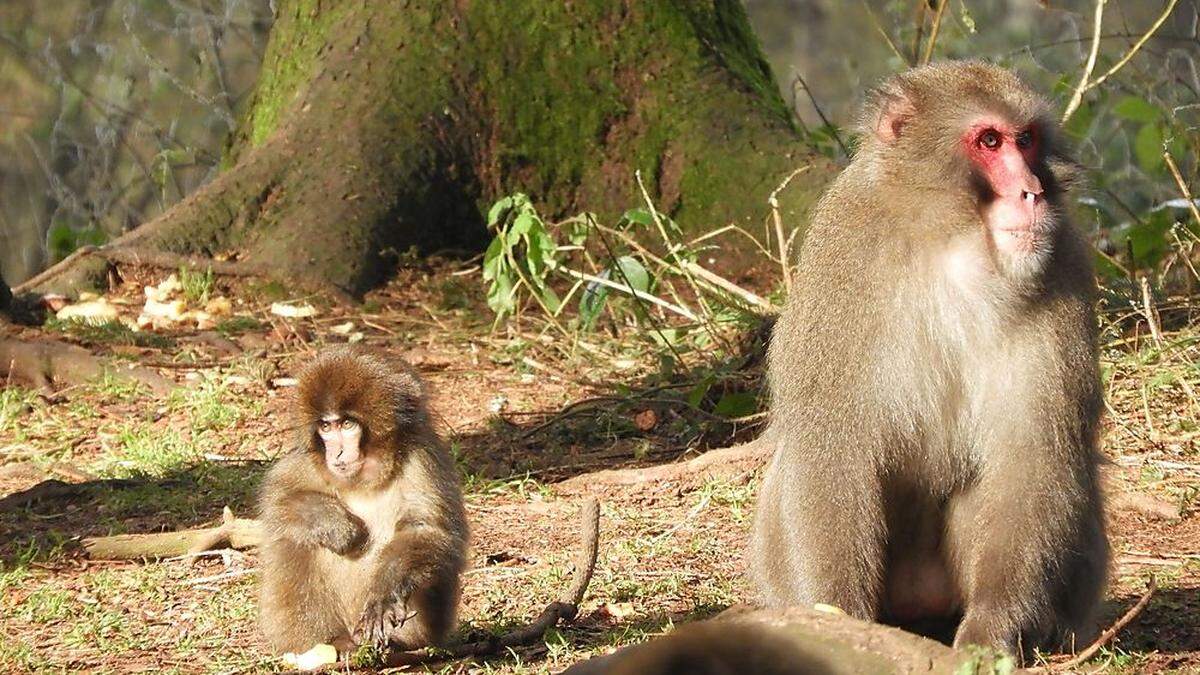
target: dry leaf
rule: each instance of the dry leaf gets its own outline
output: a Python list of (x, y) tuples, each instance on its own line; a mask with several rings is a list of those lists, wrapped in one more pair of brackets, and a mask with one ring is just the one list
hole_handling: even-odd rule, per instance
[(653, 429), (657, 423), (657, 415), (653, 409), (647, 409), (636, 413), (633, 420), (636, 428), (643, 432), (647, 432)]
[(69, 320), (80, 321), (91, 324), (102, 324), (111, 322), (117, 319), (119, 315), (117, 309), (104, 298), (92, 296), (84, 300), (84, 294), (81, 294), (81, 302), (64, 306), (56, 314), (57, 319), (65, 321)]
[(312, 306), (307, 304), (299, 305), (293, 305), (285, 303), (277, 302), (271, 305), (270, 310), (272, 314), (287, 318), (303, 318), (315, 316), (318, 311)]

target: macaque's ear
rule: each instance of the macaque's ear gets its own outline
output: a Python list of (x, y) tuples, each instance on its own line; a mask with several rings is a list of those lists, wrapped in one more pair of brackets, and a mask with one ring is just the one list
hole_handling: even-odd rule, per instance
[(915, 114), (915, 108), (908, 95), (896, 87), (887, 87), (878, 92), (876, 102), (876, 108), (877, 113), (874, 122), (873, 131), (877, 138), (887, 144), (895, 143), (905, 132), (905, 128)]

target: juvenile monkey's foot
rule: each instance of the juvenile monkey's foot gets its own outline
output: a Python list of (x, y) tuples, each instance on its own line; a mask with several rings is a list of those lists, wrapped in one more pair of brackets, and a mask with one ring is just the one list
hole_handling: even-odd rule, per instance
[(381, 646), (386, 646), (392, 636), (409, 620), (415, 616), (417, 612), (408, 610), (407, 595), (392, 593), (368, 602), (360, 619), (354, 637), (359, 644), (370, 643)]

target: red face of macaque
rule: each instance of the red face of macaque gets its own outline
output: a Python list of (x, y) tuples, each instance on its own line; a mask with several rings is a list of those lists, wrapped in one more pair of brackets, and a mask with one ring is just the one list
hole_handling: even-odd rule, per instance
[(1037, 162), (1040, 150), (1037, 129), (1033, 127), (1018, 128), (999, 118), (983, 118), (969, 128), (962, 141), (967, 156), (988, 183), (993, 194), (991, 200), (983, 205), (982, 216), (990, 237), (997, 250), (1014, 258), (1022, 259), (1045, 251), (1049, 240), (1051, 220), (1041, 182), (1031, 169)]

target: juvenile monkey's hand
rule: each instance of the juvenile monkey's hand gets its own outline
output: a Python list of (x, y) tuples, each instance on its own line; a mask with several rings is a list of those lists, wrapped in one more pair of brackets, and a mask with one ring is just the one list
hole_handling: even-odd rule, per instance
[(385, 647), (392, 635), (410, 619), (415, 616), (415, 612), (410, 612), (408, 605), (408, 593), (400, 588), (374, 597), (367, 603), (354, 634), (355, 641), (359, 644), (369, 643)]
[(321, 545), (340, 555), (349, 555), (361, 550), (368, 540), (369, 533), (364, 523), (358, 517), (342, 508), (340, 512), (330, 513), (328, 518), (314, 525), (316, 536)]

